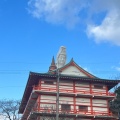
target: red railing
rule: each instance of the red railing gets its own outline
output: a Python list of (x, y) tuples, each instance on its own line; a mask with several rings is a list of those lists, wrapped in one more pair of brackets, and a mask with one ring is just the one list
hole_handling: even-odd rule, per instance
[[(115, 94), (113, 93), (112, 93), (104, 91), (98, 91), (100, 90), (97, 91), (92, 89), (88, 90), (85, 90), (85, 87), (83, 90), (75, 89), (74, 90), (71, 88), (67, 89), (65, 88), (61, 88), (60, 86), (59, 91), (61, 93), (65, 93), (78, 94), (82, 94), (89, 95), (87, 94), (92, 95), (96, 95), (100, 96), (98, 95), (103, 96), (113, 96), (114, 98)], [(52, 88), (48, 87), (43, 87), (37, 86), (33, 86), (33, 90), (38, 90), (46, 92), (56, 92), (57, 91), (56, 87), (50, 87)]]
[[(107, 116), (112, 116), (112, 115), (111, 111), (109, 114), (107, 111), (81, 111), (77, 109), (74, 110), (74, 109), (69, 110), (65, 110), (59, 109), (59, 114), (75, 114), (86, 115), (90, 116), (88, 115), (94, 115), (92, 116), (96, 115)], [(48, 113), (52, 114), (51, 113), (55, 114), (56, 112), (56, 110), (55, 109), (40, 107), (42, 108), (37, 109), (39, 108), (33, 108), (32, 111), (37, 112), (43, 113), (47, 113), (50, 114)]]
[[(108, 116), (112, 116), (112, 114), (113, 113), (109, 112), (108, 111), (109, 108), (106, 107), (108, 107), (107, 105), (108, 103), (99, 102), (99, 101), (96, 103), (91, 104), (89, 101), (84, 102), (82, 101), (83, 102), (76, 101), (74, 104), (74, 101), (69, 99), (67, 100), (59, 100), (59, 113), (61, 114), (65, 113), (66, 114), (77, 114), (92, 115), (97, 115)], [(53, 97), (51, 101), (50, 97), (49, 99), (41, 99), (38, 101), (37, 101), (32, 110), (37, 112), (46, 113), (56, 113), (56, 99), (54, 98)], [(67, 105), (65, 104), (69, 105), (69, 110), (63, 110), (61, 109), (63, 104)], [(81, 110), (80, 108), (79, 110), (79, 106), (86, 106), (86, 109)], [(99, 110), (96, 109), (101, 109)]]

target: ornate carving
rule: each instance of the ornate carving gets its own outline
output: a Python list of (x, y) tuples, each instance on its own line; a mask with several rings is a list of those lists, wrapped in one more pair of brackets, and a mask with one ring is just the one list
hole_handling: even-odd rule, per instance
[(64, 66), (66, 62), (66, 48), (63, 46), (61, 46), (59, 51), (57, 55), (57, 63), (56, 64), (57, 68), (60, 68)]

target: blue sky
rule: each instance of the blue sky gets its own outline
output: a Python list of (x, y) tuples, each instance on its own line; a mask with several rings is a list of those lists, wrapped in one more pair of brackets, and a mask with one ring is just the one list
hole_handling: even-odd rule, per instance
[(66, 63), (68, 63), (73, 56), (75, 62), (79, 65), (93, 74), (101, 78), (112, 79), (117, 79), (120, 75), (120, 11), (120, 1), (118, 0), (60, 0), (11, 0), (0, 0), (0, 99), (8, 98), (11, 99), (21, 99), (25, 88), (30, 71), (37, 72), (47, 72), (49, 67), (51, 63), (52, 56), (56, 57), (58, 51), (61, 46), (65, 46), (67, 51), (67, 59)]

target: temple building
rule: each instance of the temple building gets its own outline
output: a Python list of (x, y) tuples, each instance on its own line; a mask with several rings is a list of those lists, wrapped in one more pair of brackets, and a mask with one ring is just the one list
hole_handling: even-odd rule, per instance
[(117, 116), (113, 114), (109, 108), (109, 101), (113, 100), (115, 98), (115, 94), (108, 91), (111, 89), (115, 86), (120, 82), (119, 80), (115, 80), (101, 79), (93, 75), (82, 68), (75, 62), (72, 57), (69, 63), (66, 64), (66, 48), (62, 46), (59, 51), (57, 56), (56, 63), (53, 56), (51, 64), (47, 73), (42, 73), (30, 72), (26, 86), (21, 103), (19, 110), (19, 113), (23, 114), (21, 120), (56, 120), (56, 113), (58, 113), (58, 116), (59, 120), (112, 120), (117, 120)]

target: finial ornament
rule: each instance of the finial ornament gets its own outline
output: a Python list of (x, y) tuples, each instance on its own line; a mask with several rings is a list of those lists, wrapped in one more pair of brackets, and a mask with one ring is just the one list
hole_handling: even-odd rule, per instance
[(60, 68), (64, 66), (66, 62), (66, 48), (63, 46), (61, 46), (57, 55), (57, 60), (56, 64), (57, 68)]

